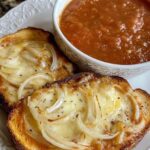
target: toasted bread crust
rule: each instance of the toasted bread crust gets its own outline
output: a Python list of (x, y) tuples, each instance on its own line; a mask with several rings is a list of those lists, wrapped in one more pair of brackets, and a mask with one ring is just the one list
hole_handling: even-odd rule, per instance
[(126, 143), (123, 143), (125, 144), (121, 146), (120, 150), (132, 150), (132, 148), (134, 148), (143, 138), (145, 134), (149, 131), (150, 127), (150, 122), (148, 123), (147, 123), (146, 127), (139, 133), (132, 138), (133, 139), (129, 139)]
[[(29, 136), (28, 134), (24, 132), (24, 124), (22, 119), (21, 119), (24, 112), (23, 110), (24, 106), (25, 106), (23, 101), (21, 102), (19, 102), (9, 115), (8, 122), (8, 127), (15, 142), (17, 150), (31, 150), (34, 148), (38, 150), (43, 150), (47, 149), (52, 150), (58, 149), (57, 150), (60, 148), (50, 147), (53, 145), (49, 144), (48, 146), (46, 145), (42, 145)], [(99, 79), (114, 83), (121, 85), (124, 90), (130, 89), (131, 87), (126, 80), (119, 77), (104, 77), (98, 74), (92, 73), (81, 73), (74, 75), (63, 80), (57, 81), (53, 83), (45, 85), (44, 88), (51, 88), (56, 85), (61, 87), (61, 85), (66, 84), (71, 84), (75, 83), (77, 84), (82, 81), (82, 83), (87, 82), (90, 80), (94, 80)], [(134, 135), (130, 138), (124, 141), (124, 144), (117, 146), (113, 146), (106, 143), (106, 145), (105, 150), (131, 150), (143, 137), (148, 131), (150, 128), (150, 118), (146, 123), (146, 124), (145, 128), (141, 131)], [(140, 89), (136, 89), (135, 92), (145, 98), (146, 101), (148, 101), (149, 107), (150, 109), (150, 95), (146, 92)], [(89, 76), (89, 77), (86, 81), (86, 77)], [(21, 124), (21, 126), (17, 127), (17, 126)], [(18, 136), (21, 135), (21, 137)]]
[[(71, 64), (72, 66), (72, 70), (70, 73), (64, 66), (64, 77), (65, 77), (77, 71), (75, 65), (70, 63), (70, 62), (59, 49), (56, 43), (52, 34), (48, 32), (41, 29), (38, 29), (29, 27), (29, 28), (19, 30), (19, 31), (13, 34), (8, 35), (0, 39), (0, 44), (3, 45), (7, 45), (15, 43), (18, 41), (31, 40), (40, 40), (47, 41), (47, 42), (52, 44), (55, 47), (57, 56), (62, 60), (64, 64)], [(8, 92), (7, 93), (7, 88), (4, 86), (7, 81), (5, 81), (0, 75), (0, 102), (4, 107), (7, 112), (9, 112), (13, 107), (14, 103), (11, 103), (10, 100), (10, 96)], [(60, 78), (60, 74), (57, 73), (56, 75), (56, 79)], [(12, 86), (14, 86), (10, 84), (11, 83), (8, 83)], [(63, 79), (63, 74), (62, 77)]]
[[(25, 112), (24, 103), (20, 101), (14, 108), (11, 112), (8, 118), (8, 123), (7, 125), (9, 130), (12, 137), (12, 139), (14, 143), (17, 150), (29, 150), (33, 149), (42, 150), (50, 149), (51, 148), (46, 145), (41, 144), (37, 141), (30, 137), (25, 131), (25, 126), (23, 118), (23, 116)], [(19, 134), (17, 134), (17, 136), (13, 133), (17, 133), (15, 132), (19, 132)]]
[[(63, 84), (67, 83), (68, 84), (77, 83), (81, 81), (83, 79), (84, 79), (85, 76), (89, 76), (90, 78), (90, 80), (97, 80), (95, 79), (106, 77), (99, 74), (100, 73), (88, 72), (80, 72), (82, 73), (73, 74), (75, 75), (66, 78), (62, 80), (56, 81), (55, 81), (52, 83), (48, 83), (42, 88), (49, 88), (56, 84), (58, 84), (60, 86)], [(131, 88), (130, 84), (125, 79), (120, 77), (114, 76), (108, 77), (107, 75), (107, 80), (104, 81), (109, 82), (110, 82), (110, 79), (114, 79), (112, 81), (112, 83), (115, 83), (121, 85), (124, 89), (125, 91), (130, 88)], [(146, 93), (145, 90), (144, 92)], [(84, 82), (83, 83), (84, 85)]]

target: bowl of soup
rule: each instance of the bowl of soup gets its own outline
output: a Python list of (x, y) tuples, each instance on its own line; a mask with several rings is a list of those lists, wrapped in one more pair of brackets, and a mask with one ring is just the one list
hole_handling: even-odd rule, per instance
[(91, 70), (100, 73), (104, 75), (115, 75), (123, 77), (132, 77), (138, 75), (142, 73), (150, 70), (150, 6), (150, 2), (147, 0), (105, 0), (57, 0), (53, 10), (54, 31), (55, 37), (58, 44), (65, 54), (73, 61), (83, 70)]

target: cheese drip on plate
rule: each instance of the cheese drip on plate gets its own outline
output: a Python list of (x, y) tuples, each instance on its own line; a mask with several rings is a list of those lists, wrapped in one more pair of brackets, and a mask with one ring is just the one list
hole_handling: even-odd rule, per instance
[(92, 82), (84, 84), (74, 88), (68, 85), (61, 86), (61, 89), (59, 86), (55, 86), (49, 89), (44, 89), (44, 91), (39, 93), (37, 92), (37, 96), (32, 97), (28, 97), (28, 101), (27, 105), (34, 119), (37, 123), (42, 136), (48, 142), (57, 147), (67, 150), (77, 149), (81, 150), (92, 149), (92, 145), (93, 141), (98, 140), (105, 141), (110, 141), (116, 139), (118, 144), (122, 143), (126, 135), (126, 131), (135, 132), (138, 128), (142, 128), (143, 122), (139, 122), (140, 114), (140, 110), (138, 104), (133, 95), (131, 96), (129, 91), (125, 94), (121, 92), (114, 86), (116, 85), (111, 86), (92, 81)]

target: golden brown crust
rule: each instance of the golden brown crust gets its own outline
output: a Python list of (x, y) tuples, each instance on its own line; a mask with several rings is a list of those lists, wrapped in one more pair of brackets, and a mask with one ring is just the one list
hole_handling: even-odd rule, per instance
[[(45, 144), (43, 144), (38, 141), (37, 141), (31, 137), (31, 136), (26, 133), (25, 125), (24, 121), (23, 117), (24, 118), (25, 109), (23, 101), (20, 101), (14, 108), (9, 115), (8, 119), (8, 123), (7, 125), (9, 130), (12, 137), (13, 142), (15, 143), (16, 149), (21, 150), (30, 150), (34, 149), (39, 150), (45, 150), (49, 149), (51, 150), (52, 146), (49, 146)], [(54, 148), (53, 150), (55, 150)]]
[[(41, 29), (32, 28), (30, 27), (31, 28), (22, 29), (17, 32), (13, 34), (8, 35), (0, 39), (0, 45), (4, 47), (9, 45), (10, 44), (14, 44), (20, 41), (36, 40), (40, 40), (46, 41), (52, 44), (55, 48), (57, 55), (62, 61), (65, 64), (72, 64), (69, 61), (62, 53), (59, 49), (56, 43), (52, 34), (48, 32)], [(7, 112), (9, 112), (13, 107), (14, 103), (11, 103), (11, 99), (9, 94), (10, 94), (7, 90), (7, 89), (4, 85), (8, 84), (9, 83), (5, 80), (0, 76), (0, 102), (4, 107)], [(76, 71), (75, 67), (76, 69), (75, 65), (72, 65), (72, 73), (69, 72), (67, 68), (66, 69), (64, 64), (63, 68), (59, 68), (61, 69), (57, 71), (59, 72), (60, 70), (61, 74), (61, 75), (58, 73), (56, 73), (56, 77), (54, 78), (59, 79), (65, 77), (66, 77), (71, 74), (75, 72)], [(13, 85), (9, 84), (13, 87)]]
[(147, 123), (146, 127), (139, 133), (134, 135), (132, 138), (127, 141), (121, 146), (120, 150), (131, 150), (141, 141), (145, 134), (149, 131), (150, 127), (150, 122), (148, 123)]
[[(22, 129), (24, 129), (24, 125), (22, 120), (21, 122), (22, 115), (26, 112), (23, 111), (24, 105), (23, 101), (16, 106), (14, 110), (10, 113), (8, 121), (8, 126), (11, 133), (15, 140), (15, 143), (21, 146), (17, 147), (20, 150), (23, 146), (23, 149), (27, 150), (31, 150), (32, 148), (31, 146), (35, 147), (37, 150), (41, 150), (41, 148), (44, 150), (45, 148), (50, 150), (54, 150), (55, 148), (50, 146), (50, 143), (48, 147), (43, 147), (45, 146), (41, 145), (36, 141), (27, 135)], [(81, 83), (84, 84), (84, 82), (88, 82), (91, 80), (95, 80), (100, 79), (111, 84), (110, 82), (115, 83), (121, 86), (126, 90), (131, 88), (127, 81), (119, 77), (104, 77), (98, 74), (87, 72), (89, 73), (80, 73), (72, 76), (63, 80), (57, 81), (51, 84), (47, 84), (44, 88), (51, 88), (54, 86), (60, 86), (60, 87), (64, 84), (70, 84), (72, 85)], [(144, 129), (133, 135), (129, 138), (124, 141), (124, 144), (120, 145), (111, 145), (112, 143), (109, 144), (106, 142), (105, 150), (130, 150), (140, 141), (150, 128), (150, 118), (146, 123), (146, 125)], [(148, 101), (149, 109), (150, 107), (150, 95), (144, 91), (140, 89), (136, 89), (138, 90), (133, 90), (142, 97), (144, 101)], [(15, 126), (15, 124), (22, 125), (17, 128), (17, 126)], [(87, 77), (88, 75), (88, 79), (87, 80), (83, 80)], [(55, 149), (59, 150), (59, 148), (57, 148)], [(146, 111), (150, 111), (150, 108), (149, 110)], [(18, 136), (21, 135), (21, 137)], [(93, 149), (96, 150), (98, 149)], [(103, 150), (105, 149), (100, 149)]]
[[(50, 40), (52, 36), (53, 38), (52, 34), (51, 34), (48, 32), (41, 29), (33, 28), (34, 27), (29, 27), (27, 28), (18, 30), (16, 33), (9, 34), (5, 36), (0, 39), (0, 43), (5, 45), (18, 42), (19, 39), (19, 41), (24, 40), (32, 40), (36, 38), (36, 40), (38, 36), (40, 38), (38, 38), (39, 40), (42, 39), (45, 41), (49, 41), (49, 38)], [(30, 32), (30, 31), (34, 31), (35, 33), (33, 36)], [(20, 36), (20, 32), (22, 32), (22, 36)], [(23, 36), (26, 35), (28, 36)]]

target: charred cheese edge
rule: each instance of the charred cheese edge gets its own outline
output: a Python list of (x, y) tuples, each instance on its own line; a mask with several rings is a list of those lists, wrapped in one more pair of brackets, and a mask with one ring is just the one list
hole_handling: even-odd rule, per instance
[(38, 150), (43, 149), (56, 150), (54, 149), (77, 150), (125, 150), (130, 150), (139, 142), (150, 127), (150, 95), (141, 90), (133, 90), (128, 83), (124, 79), (116, 77), (101, 77), (100, 75), (91, 73), (82, 73), (64, 80), (53, 83), (42, 89), (36, 91), (30, 96), (26, 98), (24, 102), (19, 103), (13, 111), (9, 114), (8, 125), (9, 129), (17, 144), (28, 150), (36, 149)]
[(27, 28), (19, 31), (15, 33), (4, 37), (0, 39), (0, 82), (1, 80), (0, 88), (0, 92), (4, 101), (1, 101), (9, 107), (13, 106), (18, 100), (30, 94), (35, 90), (44, 85), (45, 83), (54, 81), (65, 78), (73, 73), (73, 65), (60, 53), (58, 48), (55, 43), (52, 35), (48, 32), (44, 31), (40, 29), (31, 28)]

